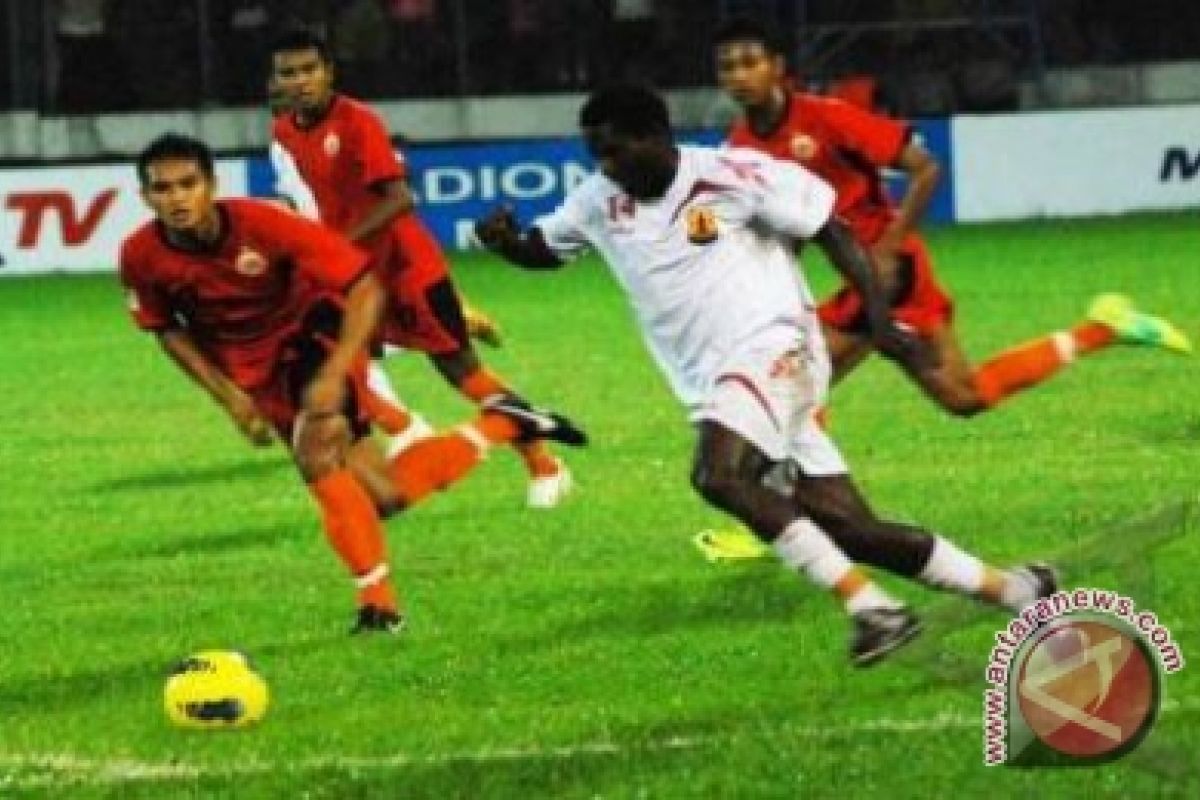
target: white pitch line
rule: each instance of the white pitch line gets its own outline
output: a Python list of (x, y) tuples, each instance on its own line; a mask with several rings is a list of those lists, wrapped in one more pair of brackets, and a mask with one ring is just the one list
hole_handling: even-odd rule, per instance
[[(285, 762), (254, 760), (218, 767), (199, 764), (164, 762), (144, 762), (130, 759), (100, 760), (67, 753), (26, 754), (0, 752), (0, 789), (34, 789), (74, 784), (107, 785), (147, 782), (192, 781), (204, 778), (240, 777), (276, 773), (305, 773), (332, 769), (356, 771), (390, 770), (464, 763), (480, 764), (549, 759), (566, 760), (589, 755), (619, 755), (623, 753), (689, 750), (720, 744), (730, 738), (728, 734), (717, 733), (693, 736), (681, 735), (627, 744), (609, 741), (597, 741), (554, 747), (535, 746), (485, 749), (455, 753), (420, 755), (401, 753), (379, 756), (330, 755)], [(899, 733), (982, 728), (982, 716), (941, 714), (925, 719), (880, 719), (833, 726), (785, 726), (763, 730), (778, 738), (819, 739), (862, 734)], [(1165, 699), (1160, 709), (1161, 714), (1200, 710), (1200, 698)], [(754, 733), (754, 729), (741, 729), (739, 733)], [(36, 773), (19, 776), (17, 772)]]

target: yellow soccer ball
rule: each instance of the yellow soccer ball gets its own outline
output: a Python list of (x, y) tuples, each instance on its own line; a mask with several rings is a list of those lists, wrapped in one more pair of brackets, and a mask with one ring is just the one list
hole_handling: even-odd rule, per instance
[(169, 721), (181, 727), (201, 729), (221, 729), (245, 727), (261, 720), (267, 711), (269, 699), (266, 683), (242, 654), (235, 651), (210, 651), (198, 652), (180, 662), (169, 677), (164, 688), (164, 707)]

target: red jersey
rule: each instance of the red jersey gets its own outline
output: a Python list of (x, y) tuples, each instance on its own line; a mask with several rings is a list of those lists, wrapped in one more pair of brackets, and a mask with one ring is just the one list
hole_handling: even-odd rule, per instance
[[(272, 136), (292, 157), (300, 177), (314, 196), (322, 223), (344, 233), (360, 222), (380, 199), (376, 189), (381, 182), (408, 177), (406, 167), (395, 151), (382, 120), (369, 106), (343, 95), (334, 95), (326, 115), (312, 127), (300, 127), (292, 114), (279, 115), (273, 122)], [(389, 286), (394, 281), (425, 285), (446, 276), (446, 263), (435, 238), (414, 213), (405, 213), (394, 220), (368, 243), (376, 266)]]
[(249, 391), (269, 380), (283, 343), (296, 329), (304, 311), (322, 293), (344, 292), (367, 268), (368, 257), (343, 238), (320, 225), (268, 203), (245, 199), (226, 199), (216, 204), (223, 223), (220, 241), (202, 251), (185, 250), (169, 242), (160, 223), (149, 221), (124, 240), (120, 252), (119, 275), (128, 292), (130, 310), (137, 326), (150, 332), (180, 327), (189, 333), (203, 352), (238, 386)]
[(835, 212), (845, 219), (861, 242), (872, 245), (881, 236), (894, 215), (894, 205), (887, 194), (880, 175), (880, 169), (895, 164), (911, 136), (911, 128), (905, 123), (870, 113), (840, 100), (801, 93), (791, 93), (781, 123), (766, 136), (756, 136), (743, 117), (734, 124), (728, 135), (728, 145), (759, 150), (779, 159), (797, 162), (826, 180), (834, 187), (837, 196)]
[(326, 115), (311, 127), (299, 127), (291, 114), (279, 115), (273, 122), (272, 136), (291, 156), (301, 177), (313, 194), (322, 222), (344, 233), (357, 224), (381, 198), (374, 190), (379, 183), (406, 177), (406, 169), (396, 154), (382, 120), (367, 105), (341, 95), (334, 95)]

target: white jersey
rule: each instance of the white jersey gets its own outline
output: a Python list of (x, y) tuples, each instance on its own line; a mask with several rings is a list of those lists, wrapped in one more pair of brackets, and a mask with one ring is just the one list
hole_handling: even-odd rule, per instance
[(564, 260), (573, 258), (589, 246), (598, 251), (629, 295), (648, 346), (678, 397), (691, 408), (704, 401), (724, 364), (749, 342), (802, 346), (826, 358), (811, 293), (795, 265), (795, 240), (810, 238), (823, 227), (833, 211), (835, 192), (825, 181), (796, 164), (782, 162), (755, 151), (682, 146), (676, 178), (664, 196), (652, 201), (636, 201), (599, 172), (590, 176), (568, 195), (562, 206), (534, 223), (554, 252)]

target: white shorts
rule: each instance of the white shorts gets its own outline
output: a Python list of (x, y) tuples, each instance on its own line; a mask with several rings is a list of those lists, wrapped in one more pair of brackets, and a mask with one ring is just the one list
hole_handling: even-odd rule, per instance
[(691, 414), (692, 421), (711, 420), (738, 433), (774, 461), (794, 460), (807, 476), (845, 475), (848, 470), (840, 452), (815, 418), (825, 400), (829, 374), (828, 360), (811, 354), (805, 347), (794, 345), (751, 344), (727, 361), (718, 373), (706, 398)]

